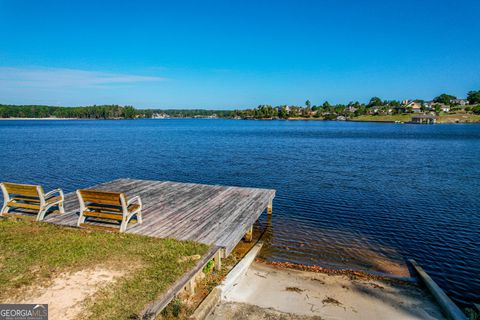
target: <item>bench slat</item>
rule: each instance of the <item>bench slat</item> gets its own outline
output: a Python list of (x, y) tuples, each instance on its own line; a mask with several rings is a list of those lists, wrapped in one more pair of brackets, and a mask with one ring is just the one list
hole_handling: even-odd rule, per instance
[(109, 207), (95, 204), (88, 204), (90, 205), (86, 205), (86, 208), (90, 210), (95, 210), (102, 211), (120, 213), (121, 215), (122, 211), (122, 208), (119, 206), (116, 207), (110, 206)]
[[(123, 212), (121, 207), (120, 206), (116, 207), (110, 206), (104, 206), (96, 204), (88, 204), (90, 205), (86, 205), (86, 209), (92, 210), (95, 211), (99, 211), (109, 213), (117, 213), (122, 214)], [(132, 212), (138, 209), (141, 206), (138, 204), (132, 204), (128, 206), (128, 212)]]
[(15, 196), (10, 199), (12, 200), (18, 201), (22, 201), (31, 202), (40, 203), (40, 199), (37, 197), (25, 197), (19, 196)]
[(9, 194), (13, 194), (27, 196), (37, 197), (39, 196), (36, 185), (17, 184), (9, 183), (3, 183), (6, 189)]
[(120, 221), (123, 219), (123, 215), (119, 214), (108, 213), (98, 212), (88, 211), (84, 211), (84, 216), (88, 217), (92, 217), (108, 219), (116, 220)]
[(10, 207), (15, 207), (29, 209), (40, 210), (40, 205), (24, 203), (14, 201), (10, 201), (6, 204)]
[(98, 204), (113, 205), (120, 206), (121, 204), (121, 197), (122, 193), (113, 192), (109, 192), (93, 190), (79, 190), (80, 193), (82, 197), (85, 202), (90, 202)]

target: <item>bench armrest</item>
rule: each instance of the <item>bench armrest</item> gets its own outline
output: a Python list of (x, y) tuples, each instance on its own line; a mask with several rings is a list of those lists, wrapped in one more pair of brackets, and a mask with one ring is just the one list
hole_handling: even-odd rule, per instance
[(62, 190), (62, 189), (57, 188), (59, 189), (50, 190), (52, 191), (49, 192), (44, 194), (45, 199), (46, 198), (50, 198), (49, 197), (55, 194), (57, 194), (61, 197), (62, 201), (64, 198), (64, 194)]
[(138, 196), (134, 196), (134, 197), (129, 200), (128, 199), (127, 206), (127, 207), (133, 203), (135, 202), (139, 202), (137, 203), (141, 206), (139, 207), (142, 207), (142, 202), (140, 197)]

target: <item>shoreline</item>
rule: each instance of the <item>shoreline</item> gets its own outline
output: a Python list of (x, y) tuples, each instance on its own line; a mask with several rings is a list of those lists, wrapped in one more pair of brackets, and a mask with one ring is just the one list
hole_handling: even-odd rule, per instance
[(96, 119), (91, 119), (73, 118), (20, 118), (17, 117), (13, 118), (0, 118), (0, 121), (13, 120), (13, 121), (24, 120), (33, 121), (40, 120), (49, 120), (53, 121), (66, 120), (98, 120)]
[[(120, 119), (102, 119), (80, 118), (19, 118), (0, 118), (0, 121), (63, 121), (74, 121), (72, 120), (85, 121), (110, 120), (110, 121), (121, 120), (189, 120), (193, 119), (204, 120), (231, 120), (254, 121), (317, 121), (340, 122), (376, 123), (391, 124), (399, 124), (403, 125), (408, 124), (413, 124), (417, 125), (417, 123), (413, 123), (409, 121), (388, 120), (362, 119), (333, 120), (328, 120), (321, 118), (299, 118), (277, 119), (246, 119), (224, 118), (205, 118), (187, 117), (155, 118)], [(480, 120), (464, 120), (462, 121), (437, 121), (437, 124), (480, 124)]]
[(296, 270), (317, 273), (322, 273), (330, 275), (342, 275), (354, 279), (354, 278), (376, 280), (392, 281), (393, 282), (403, 284), (411, 284), (416, 282), (415, 278), (411, 276), (404, 276), (374, 271), (370, 271), (342, 268), (337, 269), (331, 268), (327, 268), (316, 265), (306, 265), (287, 262), (273, 262), (260, 258), (256, 258), (255, 262), (263, 264), (273, 268), (287, 270)]
[[(480, 121), (473, 121), (453, 122), (438, 122), (434, 124), (422, 124), (410, 122), (399, 122), (393, 121), (373, 120), (348, 120), (346, 122), (370, 123), (394, 124), (403, 125), (407, 124), (410, 125), (410, 124), (417, 125), (443, 125), (447, 124), (449, 125), (470, 124), (480, 124)], [(325, 121), (329, 121), (331, 120), (327, 120)], [(332, 120), (330, 121), (334, 121), (336, 120)]]

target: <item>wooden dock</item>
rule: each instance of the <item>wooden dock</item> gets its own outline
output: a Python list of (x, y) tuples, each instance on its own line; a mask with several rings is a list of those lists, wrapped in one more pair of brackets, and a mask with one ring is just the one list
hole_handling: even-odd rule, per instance
[[(126, 232), (155, 237), (166, 238), (174, 238), (180, 240), (189, 240), (224, 248), (224, 256), (228, 255), (243, 237), (250, 232), (252, 226), (266, 209), (271, 214), (272, 202), (276, 190), (198, 184), (147, 180), (120, 179), (90, 187), (90, 189), (119, 192), (125, 192), (128, 198), (137, 195), (141, 197), (143, 204), (143, 223), (139, 225), (129, 225)], [(76, 195), (73, 191), (65, 196), (65, 214), (49, 214), (44, 221), (67, 226), (76, 226), (79, 213), (79, 203)]]

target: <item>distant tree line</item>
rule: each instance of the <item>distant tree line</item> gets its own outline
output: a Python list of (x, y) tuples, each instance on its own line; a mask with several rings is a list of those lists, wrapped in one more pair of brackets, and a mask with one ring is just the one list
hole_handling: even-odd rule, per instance
[(131, 106), (107, 105), (97, 105), (81, 107), (63, 107), (39, 105), (4, 105), (0, 104), (0, 118), (47, 118), (51, 117), (60, 118), (100, 119), (132, 119), (136, 117), (137, 112), (135, 108)]
[(183, 110), (177, 109), (137, 109), (132, 106), (106, 105), (97, 105), (81, 107), (67, 107), (36, 105), (4, 105), (0, 104), (0, 118), (67, 118), (90, 119), (123, 119), (146, 118), (151, 118), (156, 114), (166, 114), (170, 117), (177, 118), (206, 117), (214, 116), (222, 118), (228, 118), (233, 117), (234, 113), (232, 110), (219, 110), (187, 109)]
[(121, 119), (150, 118), (160, 115), (175, 118), (209, 117), (255, 119), (270, 119), (309, 118), (335, 119), (339, 117), (351, 118), (367, 114), (377, 115), (386, 114), (400, 114), (413, 112), (412, 103), (420, 107), (422, 112), (431, 112), (440, 113), (447, 104), (452, 112), (460, 110), (473, 113), (480, 114), (480, 90), (468, 92), (466, 100), (458, 99), (453, 95), (444, 93), (436, 97), (431, 101), (415, 100), (411, 101), (383, 100), (378, 97), (372, 97), (367, 104), (356, 101), (345, 104), (331, 104), (327, 101), (320, 105), (313, 105), (308, 99), (303, 106), (283, 105), (279, 106), (261, 105), (254, 109), (232, 110), (179, 109), (137, 109), (132, 106), (108, 105), (98, 105), (79, 107), (70, 107), (35, 105), (0, 105), (0, 118), (47, 118), (51, 117), (60, 118), (95, 119)]

